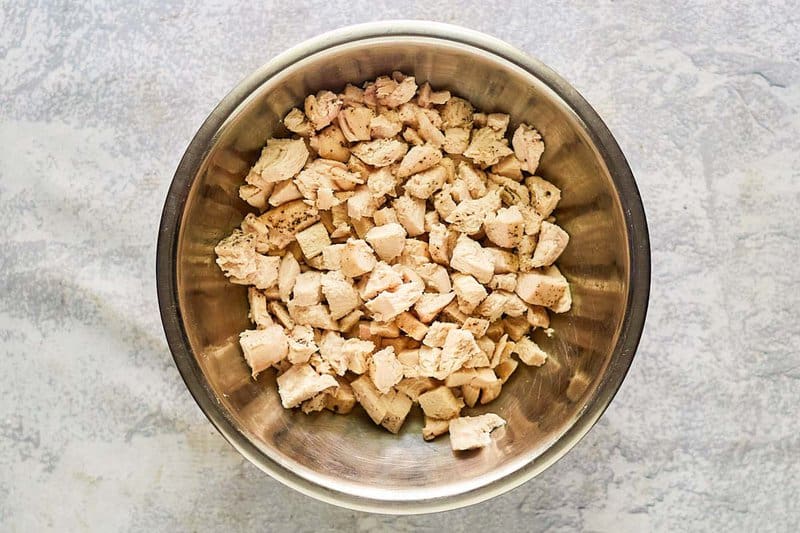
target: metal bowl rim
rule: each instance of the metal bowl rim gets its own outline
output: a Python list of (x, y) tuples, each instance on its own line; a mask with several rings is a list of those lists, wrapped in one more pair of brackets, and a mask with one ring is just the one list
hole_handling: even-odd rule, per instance
[[(160, 312), (167, 341), (177, 367), (188, 389), (207, 418), (236, 450), (265, 473), (299, 492), (326, 502), (355, 510), (392, 514), (415, 514), (448, 510), (478, 503), (511, 490), (539, 474), (566, 454), (593, 426), (609, 405), (622, 383), (631, 364), (644, 327), (650, 288), (650, 252), (649, 235), (642, 201), (631, 170), (620, 148), (605, 124), (584, 98), (559, 75), (541, 62), (498, 39), (479, 32), (443, 23), (398, 20), (375, 22), (341, 28), (300, 43), (267, 63), (242, 81), (224, 97), (204, 122), (190, 143), (177, 168), (166, 198), (159, 227), (156, 263), (156, 280)], [(481, 53), (493, 55), (510, 62), (535, 76), (557, 94), (579, 118), (606, 164), (619, 195), (628, 237), (630, 268), (627, 301), (619, 338), (607, 370), (597, 388), (593, 402), (588, 404), (569, 429), (545, 452), (521, 469), (481, 487), (459, 494), (417, 501), (390, 501), (349, 494), (318, 485), (287, 470), (260, 450), (239, 431), (222, 409), (194, 357), (184, 327), (177, 294), (177, 251), (183, 213), (190, 188), (211, 146), (230, 115), (264, 82), (290, 65), (334, 46), (370, 39), (389, 37), (425, 37), (466, 45)]]

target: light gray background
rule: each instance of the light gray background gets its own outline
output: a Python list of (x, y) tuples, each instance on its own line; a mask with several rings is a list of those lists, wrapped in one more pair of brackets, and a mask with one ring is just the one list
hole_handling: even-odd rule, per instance
[[(267, 529), (291, 531), (375, 530), (412, 531), (466, 530), (707, 531), (796, 530), (800, 524), (800, 441), (796, 420), (800, 390), (800, 335), (797, 282), (800, 269), (800, 34), (797, 4), (752, 2), (749, 8), (722, 1), (642, 7), (637, 3), (540, 4), (484, 0), (455, 2), (356, 0), (345, 2), (268, 1), (258, 6), (157, 1), (78, 7), (69, 2), (3, 2), (0, 11), (0, 480), (0, 530), (59, 530), (170, 531)], [(326, 29), (379, 18), (423, 18), (455, 23), (491, 33), (544, 60), (575, 85), (604, 117), (628, 157), (639, 184), (649, 219), (653, 252), (653, 290), (646, 331), (628, 379), (604, 418), (570, 454), (543, 475), (509, 494), (468, 509), (431, 516), (394, 518), (356, 513), (319, 503), (283, 487), (243, 460), (209, 425), (187, 392), (170, 358), (158, 316), (154, 277), (156, 231), (162, 205), (173, 171), (191, 137), (217, 101), (245, 75), (288, 47)]]

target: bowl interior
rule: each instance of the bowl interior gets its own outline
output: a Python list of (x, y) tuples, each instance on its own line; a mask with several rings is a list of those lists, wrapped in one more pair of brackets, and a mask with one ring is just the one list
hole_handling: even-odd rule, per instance
[[(612, 362), (627, 304), (630, 267), (628, 235), (619, 195), (603, 158), (579, 116), (542, 80), (504, 59), (468, 45), (427, 37), (381, 37), (333, 47), (300, 60), (263, 82), (237, 108), (218, 131), (189, 190), (180, 225), (176, 256), (178, 302), (185, 332), (202, 374), (226, 417), (263, 455), (292, 473), (329, 489), (376, 500), (409, 501), (439, 498), (476, 489), (529, 465), (564, 435), (584, 409), (590, 405)], [(214, 262), (213, 246), (239, 224), (250, 208), (238, 198), (237, 189), (268, 136), (286, 134), (279, 120), (308, 94), (324, 88), (338, 90), (349, 82), (357, 84), (397, 69), (466, 98), (482, 111), (510, 113), (513, 127), (521, 121), (533, 124), (542, 132), (547, 147), (538, 173), (562, 189), (562, 200), (555, 215), (572, 239), (558, 265), (571, 283), (574, 302), (572, 310), (551, 320), (555, 332), (551, 339), (538, 330), (533, 338), (551, 355), (548, 363), (539, 369), (520, 366), (496, 401), (471, 412), (497, 412), (509, 425), (495, 432), (492, 446), (479, 451), (453, 454), (446, 437), (430, 443), (421, 440), (421, 415), (412, 416), (397, 437), (373, 425), (359, 408), (349, 417), (326, 412), (309, 415), (281, 409), (271, 371), (252, 381), (238, 345), (238, 333), (249, 327), (245, 289), (228, 283)], [(571, 379), (584, 379), (589, 387), (570, 400), (565, 393)]]

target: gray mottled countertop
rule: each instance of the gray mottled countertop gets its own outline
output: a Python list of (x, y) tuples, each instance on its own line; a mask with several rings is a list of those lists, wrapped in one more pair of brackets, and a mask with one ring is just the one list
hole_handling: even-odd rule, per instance
[[(0, 3), (0, 456), (0, 530), (171, 531), (271, 529), (278, 531), (390, 530), (793, 531), (800, 527), (800, 434), (796, 428), (800, 386), (800, 16), (793, 2), (760, 2), (736, 7), (721, 1), (642, 7), (639, 2), (531, 3), (522, 1), (398, 2), (352, 0), (346, 3), (265, 1), (261, 5), (154, 1), (81, 7), (61, 2)], [(393, 518), (357, 513), (321, 504), (280, 485), (243, 460), (211, 427), (186, 391), (169, 355), (158, 316), (154, 276), (156, 229), (169, 180), (190, 138), (212, 107), (238, 80), (285, 48), (326, 29), (379, 18), (423, 18), (455, 23), (491, 33), (546, 61), (575, 85), (604, 117), (630, 160), (646, 205), (653, 245), (653, 289), (647, 328), (629, 377), (603, 419), (575, 449), (543, 475), (508, 494), (469, 509), (428, 516)]]

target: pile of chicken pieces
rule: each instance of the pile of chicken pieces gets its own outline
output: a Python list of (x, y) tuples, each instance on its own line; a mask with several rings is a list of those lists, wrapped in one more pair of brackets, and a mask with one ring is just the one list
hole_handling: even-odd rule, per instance
[(250, 317), (256, 328), (241, 332), (240, 345), (253, 376), (272, 366), (278, 371), (277, 386), (284, 409), (299, 407), (306, 413), (327, 409), (340, 414), (350, 413), (357, 401), (375, 423), (396, 434), (416, 402), (426, 416), (423, 437), (428, 440), (449, 432), (454, 451), (489, 445), (489, 433), (506, 422), (495, 414), (460, 417), (462, 408), (493, 402), (520, 362), (536, 367), (546, 363), (547, 355), (529, 336), (534, 328), (549, 328), (548, 310), (559, 314), (571, 309), (570, 285), (554, 264), (570, 240), (551, 215), (560, 199), (560, 189), (535, 174), (545, 147), (539, 132), (527, 124), (518, 125), (509, 142), (506, 135), (510, 119), (508, 114), (477, 112), (469, 102), (446, 91), (433, 91), (427, 82), (418, 87), (415, 78), (395, 72), (358, 87), (349, 84), (340, 95), (326, 90), (305, 98), (304, 110), (292, 109), (282, 121), (294, 137), (269, 139), (240, 189), (240, 197), (262, 214), (249, 213), (236, 231), (216, 245), (217, 263), (232, 283), (248, 285)]

